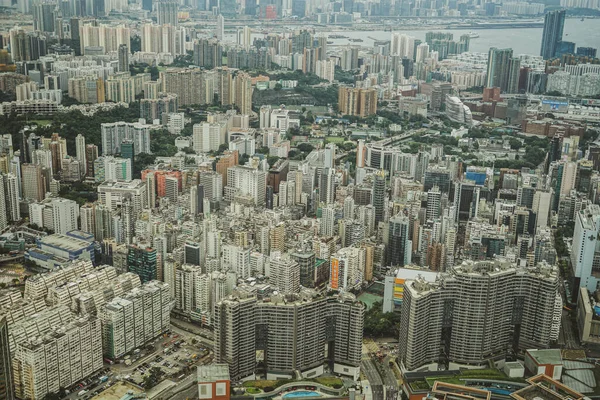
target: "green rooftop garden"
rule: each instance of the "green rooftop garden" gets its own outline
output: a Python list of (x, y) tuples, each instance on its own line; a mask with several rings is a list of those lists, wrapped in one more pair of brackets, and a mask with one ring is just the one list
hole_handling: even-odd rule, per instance
[(439, 381), (447, 383), (460, 385), (464, 384), (464, 380), (471, 379), (479, 379), (494, 380), (514, 382), (525, 383), (524, 378), (510, 378), (501, 371), (496, 369), (473, 369), (469, 370), (464, 370), (454, 375), (444, 376), (435, 376), (424, 378), (423, 380), (415, 381), (410, 383), (411, 388), (415, 391), (430, 390), (436, 381)]

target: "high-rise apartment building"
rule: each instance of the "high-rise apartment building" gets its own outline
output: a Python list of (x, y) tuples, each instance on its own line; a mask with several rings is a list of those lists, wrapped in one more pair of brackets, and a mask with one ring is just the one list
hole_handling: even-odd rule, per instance
[(244, 72), (238, 72), (235, 78), (235, 105), (238, 107), (239, 111), (242, 115), (250, 115), (252, 112), (252, 86), (251, 79), (250, 75)]
[(138, 123), (116, 122), (112, 123), (105, 123), (101, 124), (102, 147), (102, 155), (111, 155), (120, 153), (122, 142), (127, 139), (133, 141), (135, 155), (142, 153), (150, 154), (150, 127), (152, 126)]
[(96, 158), (94, 165), (94, 175), (96, 183), (102, 183), (108, 181), (123, 181), (127, 182), (132, 180), (132, 163), (131, 159), (118, 157), (106, 156)]
[(225, 20), (224, 18), (220, 13), (217, 17), (215, 32), (214, 37), (219, 41), (223, 41), (224, 37), (224, 30)]
[(223, 123), (216, 123), (202, 122), (193, 126), (193, 149), (197, 154), (210, 152), (213, 151), (215, 152), (219, 150), (220, 145), (224, 144), (226, 140), (226, 135), (227, 125)]
[(22, 180), (21, 178), (22, 186), (22, 198), (35, 201), (42, 201), (44, 198), (46, 193), (45, 186), (45, 180), (42, 172), (42, 168), (40, 165), (28, 164), (23, 164), (21, 166)]
[(566, 9), (551, 11), (545, 14), (544, 24), (540, 54), (545, 59), (549, 59), (555, 57), (559, 42), (561, 42), (563, 37), (564, 24), (566, 15)]
[(441, 211), (441, 193), (439, 187), (435, 186), (427, 192), (427, 200), (426, 217), (426, 221), (433, 220), (440, 217)]
[(505, 260), (488, 261), (467, 261), (444, 274), (434, 284), (421, 279), (408, 281), (404, 284), (401, 319), (399, 360), (410, 371), (427, 364), (438, 363), (447, 366), (450, 361), (462, 364), (481, 365), (510, 352), (516, 354), (529, 348), (547, 348), (551, 340), (554, 322), (553, 317), (558, 286), (558, 273), (556, 267), (543, 263), (531, 269), (520, 268)]
[(280, 293), (285, 294), (298, 293), (300, 290), (300, 271), (299, 264), (287, 254), (282, 255), (280, 252), (272, 252), (270, 256), (271, 257), (270, 264), (270, 283), (274, 284), (279, 290)]
[(410, 220), (408, 216), (399, 214), (389, 219), (388, 238), (389, 242), (387, 248), (387, 255), (388, 265), (402, 267), (411, 263), (412, 242), (409, 237), (409, 228)]
[(86, 161), (86, 143), (84, 135), (78, 134), (76, 138), (76, 158), (79, 162), (82, 176), (83, 175), (85, 175), (87, 162)]
[(377, 91), (374, 89), (364, 89), (340, 86), (338, 96), (339, 110), (341, 114), (348, 115), (353, 115), (362, 117), (366, 117), (377, 113)]
[(362, 284), (364, 275), (365, 255), (365, 248), (345, 247), (336, 252), (330, 259), (330, 276), (329, 287), (334, 290), (347, 291), (359, 288)]
[(207, 99), (206, 94), (204, 76), (203, 70), (195, 69), (190, 69), (170, 68), (165, 71), (161, 71), (160, 78), (162, 82), (162, 92), (167, 93), (172, 93), (177, 95), (179, 106), (186, 106), (200, 104), (212, 103), (213, 98)]
[(246, 196), (256, 205), (264, 205), (265, 203), (267, 178), (268, 172), (257, 169), (247, 166), (241, 166), (237, 165), (227, 170), (227, 185), (225, 188), (225, 199), (231, 201), (237, 195)]
[(129, 70), (129, 49), (127, 45), (125, 44), (120, 44), (118, 48), (118, 71), (121, 72), (128, 72)]
[(208, 39), (198, 39), (194, 44), (194, 64), (202, 68), (210, 69), (222, 66), (222, 47), (220, 41), (214, 38)]
[(222, 175), (214, 171), (201, 171), (199, 175), (199, 180), (204, 189), (204, 198), (208, 199), (209, 201), (213, 201), (217, 202), (222, 200), (223, 196), (223, 179)]
[(164, 25), (168, 24), (172, 26), (178, 26), (178, 7), (179, 3), (177, 1), (167, 0), (160, 0), (156, 2), (157, 17), (157, 21), (159, 25)]
[[(229, 297), (215, 304), (215, 360), (228, 363), (231, 377), (235, 380), (254, 374), (256, 366), (256, 350), (263, 350), (265, 355), (264, 361), (268, 376), (275, 372), (279, 376), (292, 376), (297, 369), (308, 376), (317, 376), (323, 374), (325, 362), (329, 363), (332, 370), (338, 371), (342, 374), (357, 377), (360, 367), (364, 306), (349, 293), (331, 297), (322, 297), (312, 290), (304, 290), (296, 295), (272, 295), (269, 302), (259, 300), (243, 291), (238, 289)], [(326, 345), (328, 350), (325, 356)]]
[(142, 247), (135, 245), (129, 246), (127, 258), (128, 271), (139, 275), (142, 283), (157, 279), (158, 272), (157, 269), (157, 253), (156, 249), (148, 247)]
[[(157, 119), (161, 120), (164, 118), (164, 114), (176, 113), (178, 109), (178, 98), (176, 94), (168, 93), (157, 93), (151, 96), (146, 96), (146, 98), (140, 100), (140, 118), (144, 118), (148, 121), (152, 121)], [(153, 86), (150, 90), (156, 89)], [(143, 86), (148, 88), (148, 85)]]
[(8, 329), (9, 329), (6, 317), (2, 317), (0, 320), (0, 399), (11, 400), (15, 398), (14, 386), (12, 368), (12, 358), (10, 352), (9, 334)]
[(576, 213), (575, 218), (575, 224), (572, 249), (570, 256), (575, 280), (573, 289), (575, 294), (579, 292), (579, 287), (587, 287), (590, 292), (595, 291), (599, 280), (593, 273), (593, 267), (594, 261), (597, 257), (596, 246), (600, 232), (600, 206), (591, 203), (587, 208)]
[(185, 45), (186, 37), (184, 28), (168, 24), (164, 25), (144, 24), (141, 30), (141, 42), (142, 52), (161, 53), (167, 53), (175, 56), (185, 54)]
[(345, 71), (349, 71), (358, 69), (358, 63), (359, 47), (353, 46), (349, 46), (342, 49), (341, 65), (341, 69)]
[(102, 323), (102, 340), (104, 351), (104, 356), (110, 359), (115, 359), (142, 346), (149, 341), (164, 333), (170, 327), (170, 313), (172, 305), (172, 300), (168, 283), (157, 281), (149, 281), (140, 288), (136, 288), (119, 297), (114, 298), (99, 310), (98, 315)]
[(19, 27), (15, 27), (9, 31), (10, 44), (11, 48), (11, 57), (13, 62), (30, 61), (38, 60), (41, 56), (46, 56), (46, 40), (43, 34), (39, 32), (29, 32)]
[(48, 393), (57, 393), (61, 387), (68, 387), (101, 369), (103, 365), (102, 348), (102, 332), (100, 320), (91, 315), (82, 317), (67, 323), (62, 323), (47, 334), (18, 341), (16, 347), (13, 358), (15, 393), (17, 398), (30, 399), (43, 399)]
[(334, 202), (335, 194), (335, 169), (327, 167), (322, 169), (319, 181), (319, 198), (321, 202), (326, 204), (330, 204)]
[(78, 225), (79, 211), (79, 207), (75, 201), (62, 198), (55, 198), (51, 200), (51, 204), (53, 224), (53, 229), (55, 233), (64, 234), (77, 229)]
[(384, 170), (382, 169), (375, 174), (375, 178), (373, 184), (372, 204), (375, 210), (375, 228), (377, 228), (378, 224), (384, 221), (385, 213), (386, 184), (386, 179)]
[(97, 26), (90, 24), (86, 25), (79, 26), (80, 46), (81, 55), (86, 53), (86, 48), (102, 48), (104, 53), (114, 52), (118, 52), (121, 45), (125, 45), (130, 52), (130, 29), (122, 25), (114, 27), (101, 24)]
[(513, 49), (499, 49), (492, 47), (489, 51), (488, 55), (487, 76), (486, 87), (499, 87), (502, 92), (507, 93), (514, 93), (518, 92), (518, 85), (520, 69), (520, 58), (513, 58)]
[(85, 148), (86, 171), (85, 176), (93, 178), (94, 176), (94, 163), (98, 156), (98, 147), (92, 144), (88, 144)]

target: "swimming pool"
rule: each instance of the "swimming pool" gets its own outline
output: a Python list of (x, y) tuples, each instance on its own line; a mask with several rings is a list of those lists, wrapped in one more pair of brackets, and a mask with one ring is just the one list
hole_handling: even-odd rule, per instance
[(318, 393), (313, 391), (296, 391), (283, 395), (284, 400), (285, 399), (297, 398), (310, 397), (320, 397), (322, 396)]

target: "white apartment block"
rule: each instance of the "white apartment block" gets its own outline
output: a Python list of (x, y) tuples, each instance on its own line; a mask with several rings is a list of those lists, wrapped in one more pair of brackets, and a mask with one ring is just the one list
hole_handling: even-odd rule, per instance
[(159, 281), (149, 281), (140, 288), (134, 289), (122, 297), (118, 297), (107, 303), (99, 313), (99, 318), (102, 322), (102, 338), (105, 356), (112, 359), (117, 358), (143, 345), (163, 333), (170, 326), (170, 313), (173, 303), (170, 293), (169, 285)]
[(71, 280), (74, 280), (82, 275), (90, 272), (94, 270), (94, 268), (91, 261), (76, 261), (63, 268), (58, 269), (50, 272), (35, 275), (26, 280), (24, 293), (25, 297), (35, 299), (44, 298), (47, 296), (49, 288), (59, 285)]
[(101, 369), (103, 365), (102, 352), (102, 339), (100, 322), (96, 317), (88, 316), (75, 319), (66, 324), (55, 324), (44, 334), (18, 342), (13, 360), (13, 369), (16, 395), (20, 398), (34, 399), (42, 399), (49, 393), (58, 392), (60, 387), (67, 387), (83, 379)]
[(75, 201), (62, 198), (49, 198), (40, 203), (33, 203), (29, 204), (30, 223), (52, 230), (56, 233), (66, 234), (67, 232), (78, 229), (79, 207)]
[(134, 150), (134, 154), (146, 153), (150, 155), (150, 131), (154, 126), (141, 123), (114, 122), (116, 123), (105, 123), (101, 124), (102, 147), (102, 155), (112, 155), (120, 152), (120, 146), (125, 139), (133, 141)]
[(200, 320), (206, 323), (210, 323), (210, 317), (212, 313), (212, 295), (211, 297), (212, 288), (210, 274), (202, 274), (202, 268), (198, 266), (184, 265), (176, 269), (175, 294), (175, 309), (186, 315), (194, 320)]
[[(502, 356), (511, 350), (515, 352), (533, 348), (547, 348), (555, 336), (556, 326), (554, 319), (558, 289), (558, 272), (556, 267), (543, 262), (531, 269), (516, 267), (510, 260), (496, 259), (492, 261), (466, 261), (439, 277), (434, 283), (420, 279), (405, 281), (402, 301), (399, 360), (407, 370), (412, 370), (426, 366), (433, 366), (437, 370), (438, 362), (478, 365), (487, 364), (490, 359)], [(446, 360), (440, 361), (440, 350), (445, 347)]]
[(235, 166), (227, 169), (227, 183), (228, 185), (225, 189), (225, 201), (232, 201), (235, 195), (239, 194), (243, 195), (247, 195), (251, 197), (255, 205), (263, 205), (265, 201), (266, 193), (267, 172), (250, 167), (244, 166)]
[(205, 122), (198, 124), (193, 125), (193, 149), (198, 154), (213, 151), (218, 151), (220, 145), (225, 143), (226, 137), (226, 131), (227, 125), (224, 123), (212, 123)]
[(129, 182), (105, 182), (97, 187), (99, 198), (99, 203), (107, 206), (112, 211), (113, 211), (123, 204), (123, 200), (127, 197), (131, 197), (133, 205), (134, 211), (136, 213), (148, 207), (147, 185), (139, 179), (135, 179)]

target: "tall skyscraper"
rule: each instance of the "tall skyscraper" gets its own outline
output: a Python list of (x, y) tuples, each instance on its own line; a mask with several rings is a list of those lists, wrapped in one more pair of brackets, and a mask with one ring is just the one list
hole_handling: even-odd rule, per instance
[(43, 34), (39, 32), (28, 32), (21, 28), (15, 27), (9, 31), (11, 51), (11, 55), (13, 62), (24, 61), (30, 61), (39, 59), (40, 56), (46, 55), (46, 40)]
[(0, 319), (0, 399), (13, 400), (15, 397), (13, 386), (12, 359), (10, 354), (8, 330), (8, 324), (5, 316)]
[(448, 366), (449, 362), (466, 363), (474, 365), (488, 364), (489, 359), (512, 352), (516, 353), (530, 348), (547, 348), (552, 340), (552, 332), (560, 322), (560, 317), (555, 323), (553, 316), (556, 310), (556, 299), (558, 292), (558, 275), (556, 267), (543, 262), (535, 269), (525, 269), (503, 260), (477, 262), (466, 261), (440, 276), (434, 284), (423, 279), (409, 280), (404, 284), (400, 326), (399, 355), (398, 360), (410, 371), (429, 363), (438, 362)]
[(44, 180), (42, 173), (42, 168), (40, 165), (28, 164), (24, 164), (21, 166), (22, 176), (22, 198), (39, 202), (43, 200), (46, 194)]
[(7, 200), (6, 191), (3, 189), (6, 185), (5, 178), (6, 180), (6, 175), (0, 173), (0, 230), (5, 230), (8, 226)]
[(520, 60), (517, 58), (513, 58), (513, 50), (509, 48), (507, 49), (499, 49), (492, 47), (489, 51), (487, 70), (487, 76), (486, 87), (499, 87), (502, 92), (516, 92), (518, 87), (519, 70), (520, 66)]
[(149, 247), (140, 247), (136, 245), (131, 245), (128, 250), (127, 263), (129, 272), (133, 272), (140, 276), (142, 283), (157, 279), (157, 250)]
[(319, 193), (320, 201), (326, 204), (334, 203), (335, 189), (335, 170), (332, 168), (324, 168), (321, 173), (319, 183)]
[(76, 138), (76, 158), (79, 162), (81, 174), (85, 176), (87, 166), (86, 159), (86, 143), (85, 138), (82, 134), (78, 134)]
[(86, 163), (86, 176), (89, 177), (93, 178), (94, 176), (94, 162), (98, 157), (98, 148), (97, 146), (92, 144), (88, 144), (85, 149), (86, 153), (85, 157)]
[(57, 5), (55, 2), (48, 1), (46, 2), (41, 2), (37, 3), (32, 6), (33, 12), (34, 25), (34, 29), (39, 31), (46, 32), (54, 32), (55, 28), (55, 20), (54, 16)]
[(401, 267), (405, 265), (410, 264), (411, 260), (412, 242), (409, 238), (409, 217), (402, 215), (397, 215), (389, 219), (389, 241), (387, 249), (388, 249), (388, 265)]
[(540, 55), (545, 59), (553, 58), (555, 55), (558, 43), (562, 40), (566, 11), (564, 10), (557, 10), (546, 13), (544, 23)]
[(119, 59), (118, 68), (119, 72), (125, 72), (129, 71), (129, 50), (127, 45), (123, 44), (120, 44), (118, 50), (118, 61)]
[(224, 28), (225, 20), (224, 18), (220, 13), (217, 17), (215, 33), (214, 36), (215, 36), (217, 40), (222, 41), (224, 38)]
[(362, 332), (364, 321), (364, 305), (351, 294), (344, 293), (337, 296), (323, 297), (310, 290), (304, 290), (297, 294), (291, 294), (284, 297), (280, 294), (271, 296), (270, 301), (259, 301), (256, 297), (235, 289), (232, 294), (215, 304), (215, 360), (228, 363), (232, 379), (238, 380), (255, 373), (256, 365), (256, 350), (264, 350), (264, 363), (266, 370), (289, 374), (295, 371), (307, 371), (327, 361), (331, 368), (357, 379), (360, 367)]
[(252, 91), (251, 76), (244, 72), (240, 72), (236, 75), (235, 82), (235, 89), (236, 93), (235, 100), (235, 104), (239, 110), (242, 115), (250, 115), (252, 112)]
[(159, 25), (164, 25), (168, 24), (174, 27), (178, 26), (178, 2), (170, 0), (161, 0), (156, 3), (157, 11), (157, 21)]
[(573, 237), (573, 242), (571, 254), (571, 262), (573, 266), (574, 276), (574, 283), (573, 292), (578, 293), (579, 287), (586, 287), (592, 291), (596, 290), (599, 279), (594, 275), (592, 267), (596, 252), (596, 246), (600, 232), (600, 206), (593, 204), (575, 214), (575, 225)]
[(210, 38), (212, 39), (199, 39), (194, 44), (194, 63), (195, 65), (209, 69), (222, 66), (222, 47), (218, 39)]
[(373, 194), (372, 203), (375, 210), (375, 228), (377, 228), (378, 224), (384, 220), (385, 212), (385, 203), (386, 191), (385, 187), (386, 183), (385, 178), (385, 172), (382, 170), (376, 174), (373, 186)]
[(427, 192), (427, 198), (426, 219), (427, 221), (436, 219), (440, 216), (441, 212), (440, 206), (441, 204), (441, 193), (439, 187), (435, 186)]

